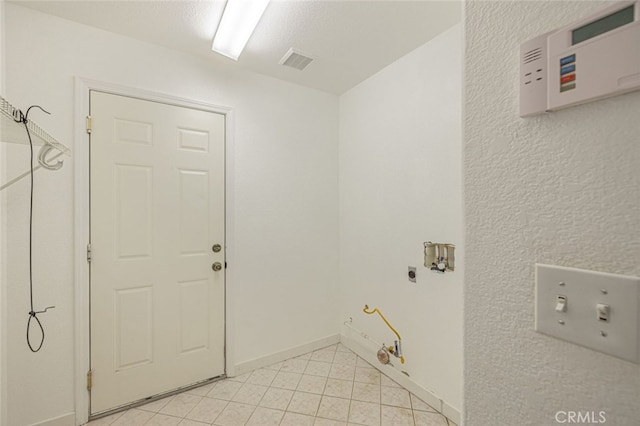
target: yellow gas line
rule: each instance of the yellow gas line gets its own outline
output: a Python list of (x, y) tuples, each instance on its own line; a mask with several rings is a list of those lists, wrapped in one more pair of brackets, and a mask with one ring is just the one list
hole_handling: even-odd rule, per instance
[[(369, 305), (365, 305), (363, 309), (363, 312), (367, 314), (372, 314), (377, 313), (382, 319), (385, 323), (393, 332), (397, 337), (399, 342), (400, 341), (402, 340), (400, 335), (397, 331), (389, 322), (386, 318), (377, 307), (372, 310), (367, 306)], [(403, 365), (404, 363), (404, 356), (399, 356), (400, 360)], [(390, 345), (387, 349), (392, 351), (393, 353), (394, 348)]]

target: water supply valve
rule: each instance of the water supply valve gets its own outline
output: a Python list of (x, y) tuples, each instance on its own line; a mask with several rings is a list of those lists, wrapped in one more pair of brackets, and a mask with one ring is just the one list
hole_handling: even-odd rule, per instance
[(387, 346), (383, 343), (382, 347), (377, 353), (377, 357), (379, 361), (383, 364), (389, 364), (389, 353), (400, 359), (401, 364), (404, 364), (405, 360), (402, 353), (401, 342), (401, 338), (399, 334), (393, 326), (389, 322), (386, 318), (380, 311), (378, 308), (370, 309), (368, 305), (364, 305), (363, 312), (370, 315), (376, 313), (380, 316), (380, 317), (394, 334), (395, 334), (398, 339), (394, 341), (394, 346)]
[(424, 255), (425, 257), (424, 266), (435, 272), (443, 273), (446, 271), (454, 271), (455, 267), (455, 245), (450, 243), (434, 243), (430, 241), (424, 243)]

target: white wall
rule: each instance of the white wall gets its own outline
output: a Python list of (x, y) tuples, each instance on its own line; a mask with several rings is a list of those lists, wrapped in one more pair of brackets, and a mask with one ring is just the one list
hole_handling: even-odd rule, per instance
[(0, 90), (4, 94), (5, 62), (4, 55), (5, 55), (4, 51), (5, 39), (5, 33), (4, 10), (5, 0), (0, 0)]
[[(341, 321), (353, 317), (353, 325), (379, 342), (393, 344), (394, 336), (377, 316), (367, 316), (362, 311), (363, 306), (378, 307), (398, 330), (403, 342), (406, 363), (403, 367), (420, 386), (433, 392), (454, 408), (461, 409), (462, 367), (462, 305), (463, 252), (461, 171), (461, 24), (456, 26), (397, 61), (340, 97), (340, 280)], [(457, 246), (457, 271), (439, 275), (424, 268), (423, 241), (452, 242)], [(418, 267), (416, 285), (407, 281), (407, 269), (409, 265)]]
[[(5, 286), (0, 286), (0, 425), (6, 424), (6, 381), (5, 377), (6, 363), (6, 323), (5, 319), (6, 307)], [(0, 0), (0, 95), (4, 97), (5, 91), (4, 80), (5, 76), (4, 43), (5, 39), (4, 0)], [(6, 282), (6, 272), (4, 255), (6, 243), (5, 235), (6, 231), (4, 209), (0, 207), (0, 282)], [(6, 158), (4, 146), (0, 146), (0, 181), (5, 182)], [(4, 193), (0, 192), (0, 204), (5, 205)], [(0, 129), (0, 141), (2, 134), (2, 129)]]
[[(6, 6), (6, 30), (7, 98), (19, 108), (35, 103), (45, 106), (53, 115), (35, 114), (31, 118), (73, 149), (74, 75), (226, 106), (235, 109), (234, 215), (235, 257), (233, 291), (237, 297), (228, 310), (235, 325), (235, 363), (240, 363), (335, 334), (338, 330), (336, 298), (337, 291), (338, 201), (337, 183), (338, 97), (265, 77), (214, 68), (201, 59), (59, 19), (10, 4)], [(73, 368), (74, 364), (73, 279), (73, 161), (84, 161), (74, 157), (58, 172), (37, 171), (35, 203), (35, 268), (36, 306), (55, 304), (57, 309), (41, 316), (48, 335), (41, 353), (30, 353), (23, 338), (28, 309), (27, 276), (27, 179), (9, 188), (3, 210), (9, 220), (8, 251), (2, 254), (9, 266), (7, 287), (10, 303), (8, 318), (8, 380), (8, 425), (20, 426), (74, 412)], [(11, 146), (10, 174), (25, 171), (28, 163), (26, 146)]]
[(640, 175), (637, 168), (640, 163), (640, 92), (633, 93), (525, 120), (518, 116), (518, 68), (519, 44), (541, 33), (563, 26), (602, 8), (605, 2), (497, 2), (471, 1), (466, 6), (464, 181), (467, 258), (465, 278), (464, 389), (467, 425), (554, 425), (557, 410), (606, 411), (606, 425), (637, 425), (640, 418), (640, 366), (534, 332), (534, 264), (538, 262), (640, 276)]

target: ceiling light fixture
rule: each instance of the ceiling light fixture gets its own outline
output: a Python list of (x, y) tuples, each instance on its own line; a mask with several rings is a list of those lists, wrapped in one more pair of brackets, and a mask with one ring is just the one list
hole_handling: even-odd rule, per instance
[(264, 12), (270, 0), (227, 0), (227, 2), (218, 28), (214, 37), (212, 50), (234, 60), (238, 59)]

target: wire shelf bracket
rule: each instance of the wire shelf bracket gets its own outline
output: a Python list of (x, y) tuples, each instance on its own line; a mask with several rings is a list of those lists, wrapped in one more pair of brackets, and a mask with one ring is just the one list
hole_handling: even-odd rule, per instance
[[(62, 166), (64, 161), (57, 159), (63, 155), (70, 156), (72, 151), (66, 146), (58, 141), (32, 121), (28, 120), (26, 124), (32, 136), (34, 145), (41, 147), (37, 157), (39, 165), (33, 169), (43, 168), (49, 170), (59, 170)], [(14, 107), (7, 101), (0, 96), (0, 141), (8, 143), (28, 144), (28, 140), (25, 135), (24, 123), (23, 122), (24, 116), (21, 110)], [(8, 181), (0, 186), (0, 192), (30, 174), (29, 170)], [(54, 149), (57, 153), (51, 153)]]

